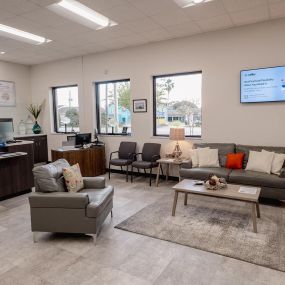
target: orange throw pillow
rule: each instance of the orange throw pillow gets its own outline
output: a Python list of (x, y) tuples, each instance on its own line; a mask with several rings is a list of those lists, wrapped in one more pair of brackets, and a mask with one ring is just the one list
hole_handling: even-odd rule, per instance
[(243, 162), (244, 156), (245, 154), (241, 152), (242, 153), (231, 153), (227, 154), (227, 157), (226, 168), (235, 169), (242, 169)]

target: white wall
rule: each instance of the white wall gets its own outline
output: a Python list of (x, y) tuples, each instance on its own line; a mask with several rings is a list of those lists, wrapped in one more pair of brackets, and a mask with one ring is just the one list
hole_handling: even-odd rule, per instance
[(0, 118), (13, 118), (14, 124), (14, 129), (17, 134), (18, 131), (18, 125), (21, 119), (26, 120), (28, 115), (26, 108), (31, 102), (32, 98), (30, 90), (30, 67), (24, 65), (11, 63), (0, 61), (0, 80), (11, 81), (15, 81), (16, 95), (16, 107), (0, 107)]
[[(53, 86), (78, 83), (80, 98), (80, 126), (82, 131), (92, 131), (94, 127), (94, 109), (95, 103), (93, 82), (97, 81), (127, 78), (131, 78), (131, 98), (148, 99), (148, 113), (133, 114), (132, 121), (133, 134), (129, 139), (138, 142), (140, 149), (144, 142), (162, 142), (164, 152), (166, 148), (170, 149), (174, 146), (166, 139), (152, 137), (152, 75), (199, 70), (203, 70), (202, 111), (202, 140), (206, 142), (232, 142), (245, 144), (268, 145), (285, 145), (285, 133), (282, 128), (282, 124), (285, 120), (285, 103), (243, 104), (239, 102), (239, 71), (245, 69), (281, 65), (285, 65), (284, 51), (285, 45), (284, 31), (285, 19), (232, 29), (204, 34), (182, 39), (178, 39), (136, 47), (86, 56), (57, 62), (33, 66), (31, 70), (32, 101), (39, 102), (44, 99), (50, 100), (49, 95), (49, 88)], [(49, 135), (49, 144), (50, 148), (59, 146), (66, 136), (51, 134), (50, 112), (47, 107), (44, 113), (43, 127)], [(127, 137), (103, 137), (102, 139), (106, 142), (107, 154), (112, 150), (116, 150), (120, 141)], [(182, 147), (186, 148), (187, 142)]]

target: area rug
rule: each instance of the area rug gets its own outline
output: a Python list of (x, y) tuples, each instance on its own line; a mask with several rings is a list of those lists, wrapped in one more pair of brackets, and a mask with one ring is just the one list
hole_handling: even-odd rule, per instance
[(175, 218), (171, 215), (173, 196), (167, 195), (162, 199), (144, 208), (116, 226), (116, 228), (187, 246), (252, 263), (281, 271), (285, 271), (285, 208), (267, 205), (260, 205), (261, 217), (257, 223), (258, 234), (253, 232), (251, 216), (251, 205), (244, 202), (233, 201), (203, 196), (188, 195), (188, 205), (184, 207), (182, 194), (178, 201)]

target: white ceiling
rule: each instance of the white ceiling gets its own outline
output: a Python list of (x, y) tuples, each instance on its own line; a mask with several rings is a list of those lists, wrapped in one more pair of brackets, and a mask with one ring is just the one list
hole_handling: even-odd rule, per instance
[(101, 13), (119, 24), (116, 26), (96, 31), (66, 19), (49, 10), (45, 7), (60, 0), (0, 0), (0, 23), (10, 26), (51, 39), (52, 42), (42, 45), (35, 46), (11, 39), (0, 37), (0, 51), (6, 51), (5, 55), (0, 55), (0, 60), (8, 61), (32, 65), (50, 61), (126, 47), (175, 38), (189, 36), (200, 33), (254, 23), (282, 17), (285, 17), (285, 0), (216, 0), (200, 5), (182, 9), (172, 0), (79, 0), (80, 2)]

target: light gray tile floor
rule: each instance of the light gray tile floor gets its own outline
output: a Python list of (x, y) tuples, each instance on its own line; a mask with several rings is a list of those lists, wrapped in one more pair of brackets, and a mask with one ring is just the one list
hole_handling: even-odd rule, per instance
[(111, 180), (106, 182), (115, 186), (114, 209), (114, 218), (107, 218), (94, 247), (91, 236), (42, 233), (38, 234), (38, 242), (34, 244), (32, 240), (32, 234), (30, 230), (30, 218), (28, 200), (28, 194), (0, 202), (0, 285), (7, 285), (26, 284), (30, 285), (45, 284), (92, 285), (96, 284), (167, 285), (197, 285), (204, 284), (217, 285), (228, 284), (235, 285), (252, 284), (285, 285), (285, 273), (184, 246), (116, 229), (114, 226), (146, 206), (154, 202), (173, 190), (170, 189), (176, 182), (162, 182), (158, 188), (148, 186), (148, 181), (141, 177), (135, 177), (133, 184), (124, 182), (124, 175), (113, 174)]

